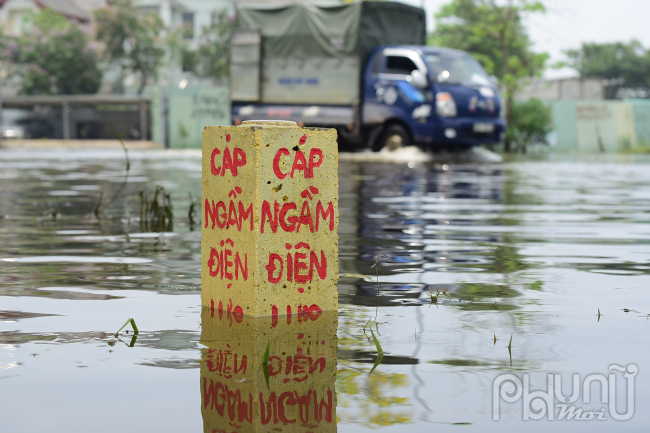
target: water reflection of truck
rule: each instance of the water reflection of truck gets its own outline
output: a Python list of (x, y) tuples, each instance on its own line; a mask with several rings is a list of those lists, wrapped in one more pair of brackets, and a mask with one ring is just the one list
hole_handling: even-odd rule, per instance
[(501, 104), (497, 84), (470, 55), (461, 51), (426, 46), (426, 18), (422, 9), (394, 2), (358, 2), (346, 5), (324, 6), (305, 4), (277, 7), (239, 5), (237, 11), (231, 52), (230, 77), (233, 122), (238, 125), (243, 120), (274, 119), (293, 120), (304, 126), (332, 127), (338, 129), (340, 141), (354, 145), (370, 144), (376, 151), (384, 148), (393, 149), (411, 144), (427, 147), (463, 147), (501, 141), (506, 127), (501, 111)]

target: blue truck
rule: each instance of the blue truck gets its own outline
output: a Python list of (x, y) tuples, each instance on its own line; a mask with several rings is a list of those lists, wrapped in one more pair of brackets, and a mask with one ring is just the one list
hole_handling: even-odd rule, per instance
[(233, 123), (238, 124), (245, 120), (268, 119), (294, 120), (301, 126), (337, 128), (340, 145), (361, 147), (369, 146), (374, 150), (392, 150), (413, 144), (426, 148), (466, 148), (474, 145), (500, 143), (506, 128), (497, 82), (467, 53), (456, 50), (426, 46), (426, 19), (422, 9), (395, 2), (358, 2), (345, 5), (323, 6), (301, 4), (281, 7), (238, 6), (230, 58), (230, 84)]

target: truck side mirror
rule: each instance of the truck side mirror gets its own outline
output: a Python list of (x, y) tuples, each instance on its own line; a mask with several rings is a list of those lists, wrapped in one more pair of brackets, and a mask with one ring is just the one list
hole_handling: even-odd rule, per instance
[(428, 85), (428, 80), (425, 74), (421, 72), (422, 71), (416, 69), (411, 72), (409, 81), (416, 87), (419, 88), (426, 88)]

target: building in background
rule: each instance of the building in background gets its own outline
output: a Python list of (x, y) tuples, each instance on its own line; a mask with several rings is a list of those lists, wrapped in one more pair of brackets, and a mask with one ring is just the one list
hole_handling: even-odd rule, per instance
[[(142, 11), (159, 15), (168, 30), (182, 32), (183, 38), (189, 48), (196, 50), (204, 27), (209, 26), (221, 10), (234, 11), (232, 0), (134, 0), (134, 4)], [(13, 36), (20, 35), (30, 15), (46, 7), (74, 22), (93, 27), (93, 10), (105, 7), (110, 3), (106, 0), (0, 0), (0, 32)], [(131, 87), (138, 88), (137, 77), (122, 77), (118, 68), (110, 68), (106, 70), (100, 93), (131, 92)], [(160, 72), (158, 85), (176, 85), (184, 79), (191, 81), (195, 78), (192, 72), (184, 71), (179, 60), (167, 62)], [(15, 94), (16, 89), (8, 88), (3, 90), (8, 94)], [(124, 87), (120, 85), (116, 86), (116, 80), (124, 79)]]
[[(0, 28), (3, 33), (14, 36), (20, 34), (29, 14), (34, 13), (46, 8), (73, 21), (81, 23), (89, 23), (92, 19), (92, 15), (88, 9), (79, 5), (83, 0), (76, 1), (72, 0), (0, 0)], [(103, 3), (103, 0), (88, 0), (88, 2)]]

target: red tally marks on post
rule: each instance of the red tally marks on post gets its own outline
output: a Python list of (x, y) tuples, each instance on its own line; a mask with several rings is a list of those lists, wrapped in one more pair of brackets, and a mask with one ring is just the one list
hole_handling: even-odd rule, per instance
[(243, 310), (241, 306), (235, 306), (233, 310), (233, 315), (236, 322), (240, 324), (243, 319), (243, 314), (244, 316)]
[(308, 320), (309, 319), (313, 321), (317, 320), (322, 314), (322, 309), (318, 305), (314, 304), (310, 306), (300, 304), (298, 307), (298, 320), (299, 322)]
[(275, 328), (278, 322), (278, 309), (276, 305), (272, 305), (272, 311), (271, 315), (272, 319), (272, 327)]
[(231, 141), (231, 136), (228, 132), (226, 135), (226, 141), (229, 142)]
[[(231, 328), (233, 320), (237, 323), (241, 323), (244, 317), (244, 313), (242, 307), (238, 305), (234, 306), (233, 305), (232, 299), (229, 299), (228, 305), (226, 307), (226, 320), (230, 321), (229, 325)], [(224, 312), (224, 307), (221, 299), (218, 306), (219, 320), (222, 320)]]

